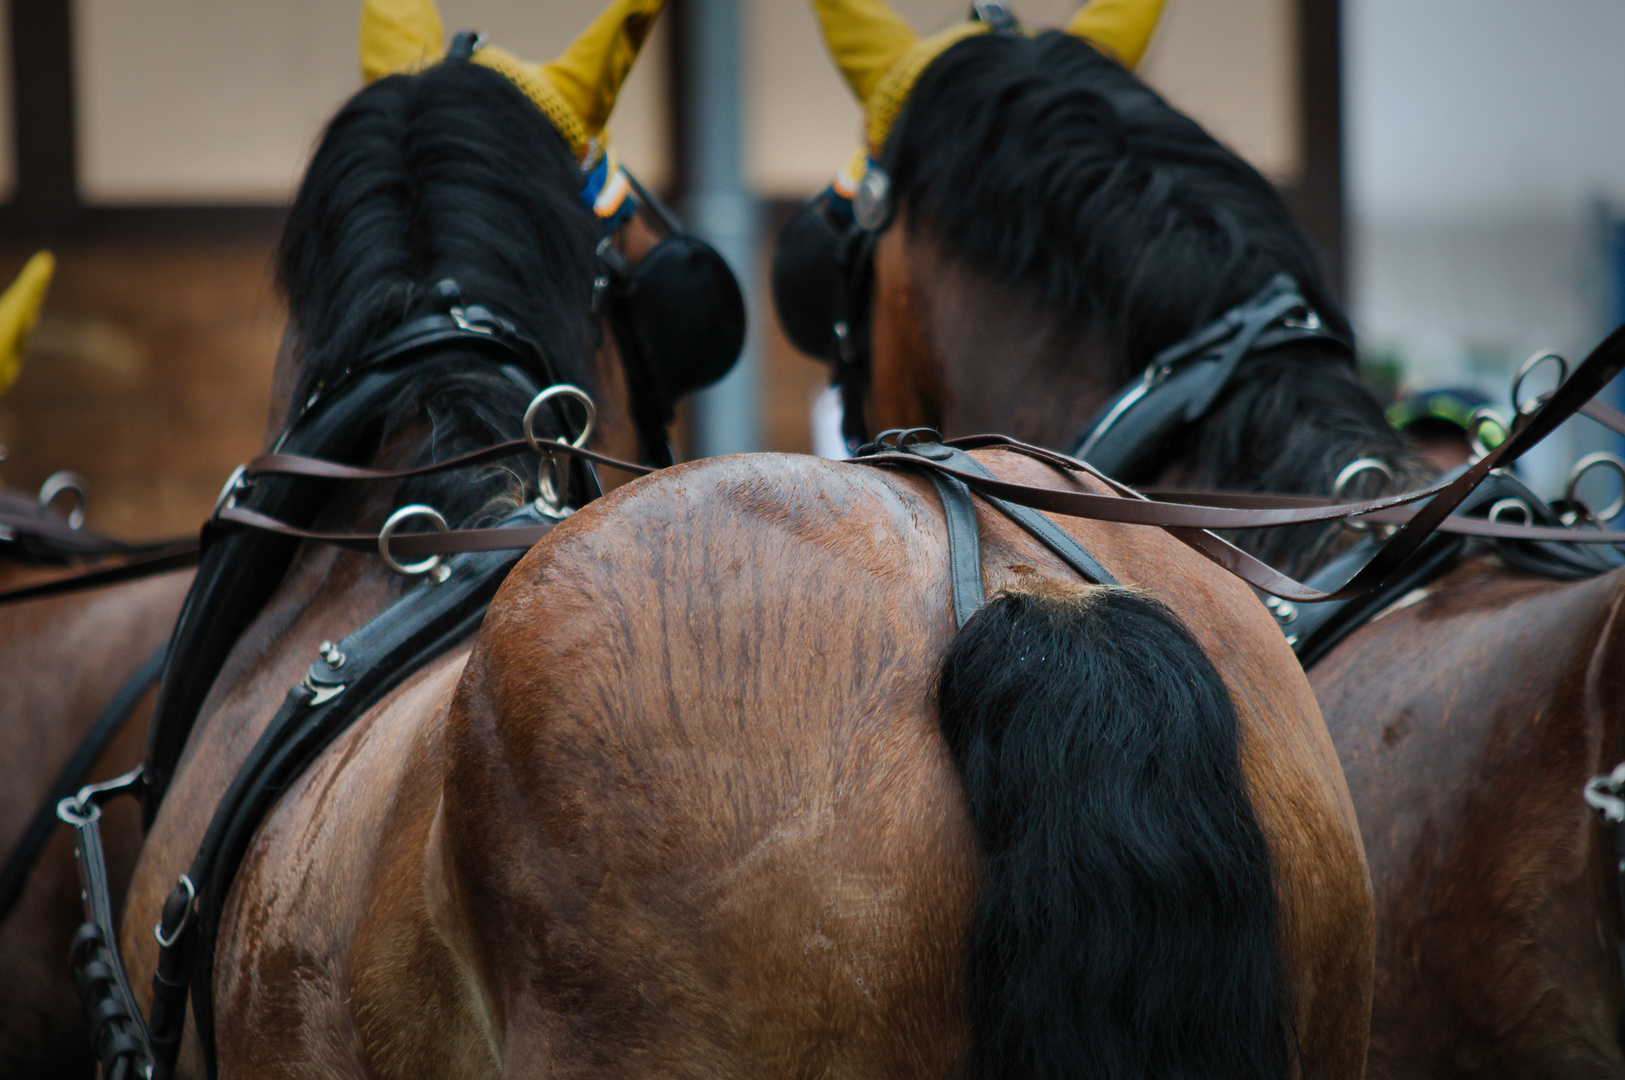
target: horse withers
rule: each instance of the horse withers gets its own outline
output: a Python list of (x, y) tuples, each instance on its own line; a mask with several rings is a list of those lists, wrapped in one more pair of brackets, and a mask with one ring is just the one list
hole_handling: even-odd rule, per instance
[[(1356, 494), (1386, 467), (1400, 486), (1426, 475), (1354, 374), (1350, 331), (1280, 200), (1258, 174), (1096, 48), (1067, 34), (961, 33), (956, 45), (930, 53), (923, 42), (894, 63), (907, 82), (844, 219), (823, 200), (791, 237), (803, 241), (866, 216), (823, 270), (841, 273), (822, 308), (787, 312), (809, 350), (836, 359), (853, 430), (928, 423), (952, 435), (995, 429), (1066, 451), (1105, 452), (1118, 477), (1131, 482), (1295, 494)], [(1310, 673), (1358, 809), (1377, 902), (1376, 972), (1367, 1073), (1381, 1077), (1618, 1075), (1625, 1067), (1614, 1028), (1622, 998), (1614, 946), (1620, 934), (1612, 842), (1579, 797), (1585, 782), (1625, 756), (1617, 706), (1619, 572), (1582, 555), (1515, 544), (1443, 552), (1437, 580), (1390, 595), (1379, 617), (1326, 640)], [(1362, 538), (1333, 526), (1262, 532), (1241, 538), (1248, 550), (1297, 572), (1352, 573), (1333, 561)], [(1289, 604), (1273, 608), (1288, 634), (1308, 614)]]

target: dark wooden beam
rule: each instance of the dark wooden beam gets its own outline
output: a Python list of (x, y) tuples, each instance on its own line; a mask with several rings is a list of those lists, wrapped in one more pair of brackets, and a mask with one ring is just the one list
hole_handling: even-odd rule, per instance
[(1302, 172), (1297, 184), (1285, 193), (1298, 221), (1323, 258), (1330, 288), (1341, 301), (1347, 301), (1346, 211), (1344, 176), (1340, 0), (1298, 0), (1298, 64), (1301, 99), (1300, 144), (1302, 151)]
[(688, 4), (676, 3), (665, 6), (663, 17), (668, 20), (667, 94), (668, 109), (667, 142), (669, 162), (667, 191), (661, 193), (671, 205), (680, 206), (692, 187), (691, 164), (689, 157), (693, 111), (692, 101), (694, 20)]
[(71, 0), (10, 0), (10, 40), (13, 77), (16, 189), (4, 223), (8, 235), (44, 240), (72, 230), (79, 211), (75, 123)]

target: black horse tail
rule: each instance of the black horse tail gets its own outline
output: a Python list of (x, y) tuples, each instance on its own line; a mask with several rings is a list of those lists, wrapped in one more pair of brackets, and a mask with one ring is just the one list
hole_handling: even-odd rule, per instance
[(969, 934), (968, 978), (973, 1080), (1276, 1078), (1291, 1073), (1290, 1026), (1269, 852), (1244, 787), (1234, 706), (1216, 670), (1175, 614), (1148, 596), (1113, 586), (1056, 585), (994, 595), (965, 625), (950, 646), (938, 689), (942, 727), (966, 786), (973, 825), (987, 860), (987, 882)]

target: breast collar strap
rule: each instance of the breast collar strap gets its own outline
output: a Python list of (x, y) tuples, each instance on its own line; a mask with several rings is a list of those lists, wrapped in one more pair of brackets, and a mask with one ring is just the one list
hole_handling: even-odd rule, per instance
[(1074, 456), (1092, 463), (1110, 476), (1131, 480), (1147, 468), (1148, 459), (1177, 429), (1203, 419), (1232, 380), (1243, 358), (1298, 341), (1326, 341), (1349, 351), (1349, 341), (1325, 327), (1290, 275), (1277, 274), (1254, 296), (1156, 355), (1139, 379), (1106, 405), (1072, 442)]

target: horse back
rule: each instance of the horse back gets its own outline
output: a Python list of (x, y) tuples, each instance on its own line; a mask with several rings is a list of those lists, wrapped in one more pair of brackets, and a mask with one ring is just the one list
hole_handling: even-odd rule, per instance
[[(954, 627), (941, 516), (928, 483), (858, 466), (764, 455), (699, 462), (624, 487), (566, 521), (524, 559), (496, 597), (449, 716), (445, 845), (505, 1055), (584, 1075), (608, 1063), (652, 1075), (959, 1075), (968, 1051), (964, 947), (985, 871), (960, 784), (939, 727), (934, 688)], [(1275, 853), (1300, 1043), (1319, 1060), (1362, 1057), (1370, 962), (1370, 897), (1346, 791), (1308, 686), (1261, 605), (1239, 585), (1157, 530), (1066, 522), (1115, 575), (1175, 610), (1223, 676), (1241, 720), (1242, 763), (1260, 820)], [(1076, 576), (1001, 518), (978, 509), (987, 591)], [(1054, 484), (1054, 473), (997, 455), (1001, 477)]]
[(1579, 796), (1589, 777), (1612, 769), (1625, 754), (1620, 725), (1625, 688), (1625, 570), (1573, 584), (1544, 580), (1509, 570), (1496, 559), (1470, 559), (1436, 584), (1410, 594), (1331, 653), (1311, 674), (1359, 810), (1380, 917), (1371, 1074), (1388, 1078), (1482, 1070), (1487, 1075), (1616, 1075), (1625, 1067), (1615, 1030), (1621, 1002), (1614, 844)]

